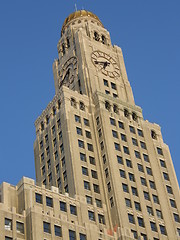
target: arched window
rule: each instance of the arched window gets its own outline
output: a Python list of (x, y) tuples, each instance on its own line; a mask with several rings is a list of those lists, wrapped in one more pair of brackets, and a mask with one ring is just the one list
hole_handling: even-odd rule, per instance
[(151, 136), (153, 139), (157, 139), (157, 135), (155, 131), (153, 130), (151, 130)]
[(84, 110), (83, 111), (85, 110), (85, 106), (83, 102), (80, 102), (79, 105), (80, 110)]
[(75, 107), (76, 109), (76, 102), (74, 98), (71, 98), (71, 106)]
[(132, 115), (132, 119), (135, 121), (137, 121), (137, 117), (136, 113), (133, 112)]
[(106, 38), (103, 34), (101, 38), (102, 38), (102, 43), (104, 44), (108, 43), (107, 42)]
[(94, 35), (94, 39), (97, 41), (99, 41), (99, 35), (95, 30)]
[(124, 109), (124, 115), (125, 117), (129, 117), (129, 113), (127, 109)]
[(111, 107), (111, 106), (109, 102), (107, 100), (105, 103), (105, 107), (109, 112)]
[(116, 113), (118, 113), (118, 109), (117, 105), (114, 104), (113, 107), (113, 111)]

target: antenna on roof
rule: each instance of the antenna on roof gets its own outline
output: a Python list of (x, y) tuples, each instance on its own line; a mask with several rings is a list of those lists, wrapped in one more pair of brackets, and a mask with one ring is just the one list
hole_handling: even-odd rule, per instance
[(75, 10), (77, 13), (77, 6), (75, 2)]

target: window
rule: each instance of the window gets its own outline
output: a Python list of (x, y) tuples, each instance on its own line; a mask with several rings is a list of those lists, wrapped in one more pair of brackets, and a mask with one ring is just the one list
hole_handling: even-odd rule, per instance
[(53, 199), (49, 197), (46, 196), (46, 205), (50, 207), (53, 207)]
[(151, 168), (147, 167), (146, 166), (147, 174), (152, 176), (152, 172)]
[(161, 148), (157, 147), (157, 151), (159, 155), (163, 155), (163, 152)]
[(65, 192), (68, 193), (69, 191), (68, 186), (67, 184), (64, 188)]
[(163, 172), (164, 179), (168, 181), (169, 181), (169, 175), (167, 173)]
[(45, 135), (45, 140), (47, 144), (48, 141), (48, 135)]
[[(57, 142), (56, 137), (54, 140), (53, 138), (53, 144), (55, 148), (57, 144)], [(46, 148), (47, 155), (49, 155), (49, 148), (50, 147)]]
[(24, 223), (18, 222), (17, 220), (16, 225), (16, 229), (18, 233), (24, 234)]
[(100, 123), (100, 119), (98, 115), (96, 118), (97, 127)]
[(70, 213), (74, 215), (77, 215), (76, 206), (72, 205), (70, 205)]
[(133, 138), (132, 137), (132, 141), (133, 145), (138, 146), (138, 144), (137, 139)]
[(173, 212), (174, 218), (174, 219), (176, 222), (180, 222), (180, 218), (178, 214), (174, 213)]
[(146, 179), (142, 177), (139, 179), (141, 179), (141, 183), (143, 186), (147, 186)]
[(91, 170), (91, 174), (92, 178), (98, 179), (97, 172), (98, 171)]
[(88, 169), (84, 167), (82, 167), (82, 174), (88, 176)]
[(95, 199), (96, 203), (96, 206), (100, 208), (102, 208), (102, 203), (100, 199)]
[(50, 225), (51, 224), (47, 222), (43, 222), (43, 228), (45, 233), (49, 233), (50, 235), (51, 232)]
[(82, 153), (80, 153), (80, 160), (84, 162), (86, 162), (86, 155)]
[(123, 191), (128, 193), (129, 192), (128, 185), (123, 183), (122, 182)]
[(159, 219), (163, 219), (162, 212), (160, 210), (156, 209), (156, 214)]
[(76, 240), (76, 235), (75, 231), (71, 230), (69, 230), (69, 240)]
[(152, 189), (156, 189), (156, 187), (154, 181), (149, 180), (151, 181), (149, 181), (150, 186)]
[(109, 102), (107, 101), (105, 101), (105, 107), (109, 112), (111, 107), (111, 106)]
[(5, 230), (12, 230), (12, 220), (7, 218), (5, 218)]
[(133, 230), (131, 230), (131, 231), (133, 235), (134, 239), (138, 239), (137, 231)]
[(105, 91), (105, 92), (108, 96), (110, 93), (110, 91), (106, 90)]
[(64, 170), (63, 175), (64, 181), (67, 181), (67, 172), (65, 171)]
[(90, 190), (90, 183), (86, 181), (84, 181), (84, 189), (89, 190)]
[(57, 182), (58, 188), (61, 188), (61, 179), (59, 178), (58, 177)]
[(143, 233), (141, 233), (141, 238), (142, 236), (143, 240), (148, 240), (147, 237), (147, 235)]
[(153, 211), (152, 207), (148, 206), (147, 207), (147, 211), (149, 215), (153, 216), (154, 214), (153, 215)]
[(94, 32), (94, 37), (95, 41), (99, 41), (100, 40), (99, 35), (97, 32)]
[(55, 159), (58, 159), (58, 152), (57, 151), (53, 154), (55, 155)]
[(173, 194), (172, 188), (171, 187), (166, 185), (167, 191), (169, 194)]
[[(47, 156), (48, 156), (50, 152), (49, 147), (49, 145), (46, 149), (46, 152)], [(57, 142), (56, 141), (56, 137), (53, 141), (54, 143), (54, 147), (55, 147)]]
[(138, 192), (136, 188), (135, 187), (131, 187), (132, 193), (134, 196), (138, 196)]
[(125, 153), (129, 155), (129, 151), (128, 147), (124, 146), (123, 147), (124, 153)]
[(95, 221), (95, 217), (94, 212), (90, 211), (88, 211), (88, 214), (89, 220), (94, 221)]
[(80, 101), (79, 104), (79, 106), (80, 110), (85, 111), (85, 107), (84, 103)]
[(66, 203), (62, 201), (60, 201), (60, 210), (66, 212), (67, 210)]
[(152, 231), (157, 232), (157, 228), (155, 223), (154, 222), (150, 222), (151, 228)]
[(89, 120), (85, 118), (84, 119), (84, 124), (85, 126), (89, 126)]
[(57, 121), (58, 129), (61, 127), (61, 122), (59, 118)]
[(108, 87), (108, 81), (105, 79), (103, 79), (104, 83), (105, 84), (103, 85)]
[(114, 201), (112, 196), (110, 199), (110, 204), (112, 208), (114, 205)]
[(110, 181), (107, 185), (108, 191), (109, 193), (111, 190), (111, 186)]
[(129, 116), (129, 111), (126, 109), (124, 109), (124, 116), (128, 118)]
[(86, 240), (87, 239), (85, 234), (80, 233), (79, 235), (80, 239), (81, 240)]
[(103, 155), (103, 162), (105, 165), (106, 161), (106, 155)]
[(144, 222), (143, 218), (139, 217), (137, 217), (139, 226), (144, 227)]
[(170, 199), (170, 201), (171, 207), (176, 208), (176, 202), (172, 199)]
[(93, 152), (93, 145), (89, 143), (87, 143), (87, 146), (88, 150)]
[(133, 182), (135, 182), (135, 179), (134, 174), (130, 173), (128, 173), (129, 177), (129, 180)]
[(143, 194), (144, 192), (144, 197), (146, 200), (150, 200), (150, 198), (149, 193), (144, 191)]
[(106, 179), (109, 175), (108, 168), (105, 169), (105, 173)]
[(75, 115), (75, 122), (81, 123), (81, 121), (80, 116)]
[(152, 195), (153, 197), (154, 204), (155, 203), (159, 204), (159, 201), (158, 196), (154, 195)]
[(132, 208), (131, 200), (126, 198), (125, 197), (125, 202), (127, 207)]
[(123, 164), (123, 160), (122, 157), (117, 155), (117, 160), (119, 164)]
[(90, 164), (95, 165), (95, 158), (91, 156), (89, 156), (89, 158)]
[(82, 129), (78, 127), (76, 127), (76, 131), (78, 135), (82, 135)]
[(62, 235), (62, 231), (60, 226), (54, 225), (54, 228), (55, 236), (61, 237)]
[(124, 129), (124, 125), (123, 122), (119, 121), (118, 122), (119, 128)]
[(132, 162), (128, 159), (126, 159), (126, 163), (127, 167), (132, 168)]
[(41, 141), (40, 143), (40, 147), (42, 150), (43, 146), (43, 141)]
[(41, 156), (41, 161), (45, 160), (44, 159), (44, 153), (42, 153)]
[(38, 193), (35, 193), (35, 196), (36, 202), (42, 204), (42, 195)]
[(146, 149), (146, 145), (145, 142), (140, 141), (141, 148)]
[(101, 152), (102, 150), (103, 152), (104, 146), (103, 140), (100, 144), (101, 148)]
[(89, 131), (85, 131), (86, 137), (90, 139), (91, 139), (91, 133)]
[(121, 133), (121, 140), (127, 142), (126, 135), (125, 135)]
[(177, 235), (180, 236), (180, 228), (177, 228)]
[(112, 130), (112, 134), (114, 138), (118, 138), (118, 134), (117, 131)]
[(135, 128), (133, 126), (129, 126), (130, 132), (135, 134)]
[(132, 115), (132, 119), (135, 121), (137, 121), (137, 117), (138, 118), (136, 113), (133, 112)]
[(13, 240), (13, 238), (5, 236), (5, 240)]
[(86, 201), (88, 204), (92, 204), (92, 197), (91, 197), (87, 195), (86, 196)]
[(135, 208), (137, 211), (141, 211), (141, 207), (139, 202), (134, 202), (135, 206)]
[(149, 162), (149, 158), (148, 155), (144, 154), (143, 155), (144, 161)]
[(140, 152), (136, 151), (134, 151), (135, 153), (136, 158), (141, 159)]
[(160, 163), (161, 167), (166, 168), (166, 164), (165, 161), (160, 159)]
[(111, 83), (111, 88), (115, 90), (116, 90), (116, 84), (112, 82)]
[(51, 163), (50, 158), (47, 162), (48, 168), (49, 170), (51, 167)]
[(99, 193), (100, 193), (99, 186), (95, 184), (93, 184), (93, 186), (94, 192)]
[(140, 172), (144, 172), (143, 166), (140, 164), (136, 164), (138, 165), (138, 169)]
[(161, 234), (166, 235), (167, 235), (165, 226), (161, 225), (159, 225), (160, 227)]
[(48, 176), (49, 180), (49, 184), (52, 180), (52, 174), (51, 172)]
[(84, 148), (84, 142), (80, 140), (78, 140), (78, 145), (80, 148)]
[(98, 131), (99, 138), (101, 138), (102, 134), (102, 130), (100, 128)]
[(135, 224), (134, 216), (133, 215), (128, 213), (128, 218), (130, 223)]
[(115, 150), (120, 151), (120, 144), (116, 143), (114, 143), (115, 149)]
[(138, 133), (139, 136), (141, 137), (145, 136), (143, 134), (143, 131), (139, 129), (137, 129)]
[(116, 126), (116, 124), (115, 119), (111, 118), (110, 119), (110, 124), (114, 126)]
[(98, 217), (99, 223), (104, 224), (105, 224), (105, 220), (104, 215), (98, 214)]
[(120, 169), (120, 175), (122, 178), (126, 178), (126, 175), (124, 170)]

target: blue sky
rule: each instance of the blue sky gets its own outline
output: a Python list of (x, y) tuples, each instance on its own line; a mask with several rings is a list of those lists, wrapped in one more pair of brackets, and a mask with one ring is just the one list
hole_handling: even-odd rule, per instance
[(0, 1), (0, 95), (1, 113), (0, 124), (1, 128), (0, 147), (0, 182), (5, 181), (16, 184), (23, 175), (35, 178), (33, 143), (35, 139), (35, 131), (34, 122), (55, 94), (52, 70), (52, 64), (57, 55), (57, 43), (60, 37), (61, 27), (65, 19), (75, 8), (75, 2), (78, 9), (86, 9), (96, 14), (110, 32), (113, 44), (120, 46), (123, 50), (128, 76), (134, 93), (136, 104), (143, 108), (144, 118), (161, 125), (164, 140), (169, 146), (179, 182), (180, 182), (180, 163), (179, 159), (180, 135), (180, 113), (179, 109), (180, 99), (180, 76), (179, 72), (180, 66), (180, 1), (154, 0), (150, 1), (138, 0), (100, 0), (96, 1), (84, 0), (75, 1), (69, 0), (37, 1), (33, 0), (29, 1), (19, 0), (15, 1)]

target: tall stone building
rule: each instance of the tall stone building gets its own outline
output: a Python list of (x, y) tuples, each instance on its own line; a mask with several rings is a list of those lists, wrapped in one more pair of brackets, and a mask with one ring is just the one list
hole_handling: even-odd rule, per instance
[(53, 65), (55, 88), (55, 96), (35, 122), (36, 132), (36, 139), (34, 145), (36, 176), (36, 186), (33, 179), (23, 178), (16, 187), (4, 182), (0, 188), (0, 219), (1, 223), (0, 230), (1, 239), (18, 239), (39, 240), (58, 239), (83, 240), (100, 239), (115, 240), (119, 239), (170, 240), (180, 239), (180, 203), (179, 188), (168, 146), (163, 141), (160, 126), (143, 119), (141, 108), (135, 104), (131, 87), (127, 77), (121, 48), (112, 45), (109, 33), (105, 28), (97, 16), (90, 12), (83, 10), (71, 14), (64, 22), (61, 33), (61, 37), (58, 43), (58, 58)]

